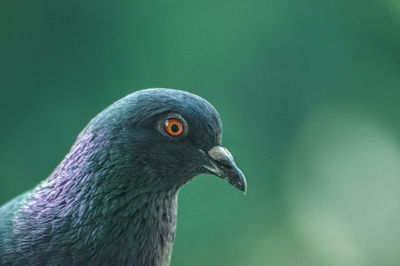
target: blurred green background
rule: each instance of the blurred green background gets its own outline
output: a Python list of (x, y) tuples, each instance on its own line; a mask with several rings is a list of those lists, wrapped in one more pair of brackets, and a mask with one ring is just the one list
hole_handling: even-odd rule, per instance
[(183, 188), (180, 194), (177, 235), (171, 265), (339, 265), (400, 265), (400, 120), (399, 111), (400, 89), (400, 2), (396, 0), (354, 0), (184, 1), (4, 1), (0, 2), (0, 126), (0, 204), (32, 187), (51, 173), (67, 152), (78, 134), (92, 117), (114, 101), (136, 90), (151, 87), (168, 87), (188, 90), (209, 100), (219, 111), (224, 124), (224, 145), (230, 149), (248, 179), (248, 195), (244, 196), (221, 180), (211, 176), (201, 176)]

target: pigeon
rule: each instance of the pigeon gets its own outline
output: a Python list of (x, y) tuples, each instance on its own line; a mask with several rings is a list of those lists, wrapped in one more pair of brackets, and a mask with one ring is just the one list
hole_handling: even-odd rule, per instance
[(146, 89), (132, 93), (112, 104), (90, 121), (79, 135), (69, 152), (50, 176), (34, 188), (17, 197), (0, 207), (0, 265), (138, 265), (142, 266), (169, 265), (176, 231), (177, 200), (179, 189), (198, 175), (209, 174), (222, 178), (246, 194), (247, 186), (245, 176), (236, 165), (230, 152), (221, 145), (222, 127), (220, 116), (214, 107), (204, 99), (188, 92), (171, 89)]

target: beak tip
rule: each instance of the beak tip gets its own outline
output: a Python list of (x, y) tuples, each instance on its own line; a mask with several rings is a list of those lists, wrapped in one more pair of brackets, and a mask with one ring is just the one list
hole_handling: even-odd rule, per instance
[(247, 194), (247, 185), (246, 182), (241, 190), (242, 191), (244, 196), (248, 195)]
[(238, 189), (242, 192), (243, 192), (243, 195), (246, 196), (247, 194), (247, 187), (242, 188)]
[(243, 192), (244, 195), (247, 195), (247, 183), (245, 177), (242, 175), (238, 182), (232, 184), (231, 182), (231, 184), (238, 189)]

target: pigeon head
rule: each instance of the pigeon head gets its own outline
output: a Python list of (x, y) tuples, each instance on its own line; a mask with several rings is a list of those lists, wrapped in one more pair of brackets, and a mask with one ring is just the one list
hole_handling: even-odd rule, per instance
[[(193, 178), (201, 174), (212, 174), (226, 180), (240, 190), (246, 193), (246, 181), (244, 175), (235, 164), (232, 156), (226, 148), (221, 146), (222, 128), (220, 116), (213, 106), (201, 97), (183, 91), (168, 89), (148, 89), (133, 93), (111, 105), (90, 122), (83, 135), (92, 134), (98, 137), (97, 143), (105, 143), (109, 146), (108, 151), (119, 156), (108, 156), (112, 158), (110, 163), (123, 168), (129, 173), (131, 166), (134, 166), (131, 175), (143, 186), (157, 184), (157, 188), (167, 190), (178, 189)], [(143, 173), (137, 174), (137, 169), (142, 169)]]
[(169, 265), (176, 230), (177, 200), (178, 191), (185, 184), (198, 175), (206, 173), (215, 175), (226, 180), (241, 191), (246, 192), (246, 181), (244, 176), (235, 164), (232, 155), (221, 145), (222, 129), (221, 120), (215, 108), (204, 99), (186, 92), (168, 89), (149, 89), (133, 93), (114, 103), (95, 117), (81, 133), (65, 158), (49, 177), (32, 190), (22, 195), (0, 209), (0, 225), (2, 217), (7, 217), (6, 230), (0, 232), (4, 250), (0, 243), (0, 264), (26, 265), (31, 262), (40, 265)]

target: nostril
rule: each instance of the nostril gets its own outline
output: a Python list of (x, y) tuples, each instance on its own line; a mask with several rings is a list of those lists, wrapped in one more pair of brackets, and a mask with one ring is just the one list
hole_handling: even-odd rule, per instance
[(233, 169), (236, 167), (235, 166), (232, 155), (230, 153), (226, 148), (220, 146), (216, 146), (214, 147), (208, 151), (208, 154), (214, 161), (228, 169)]

